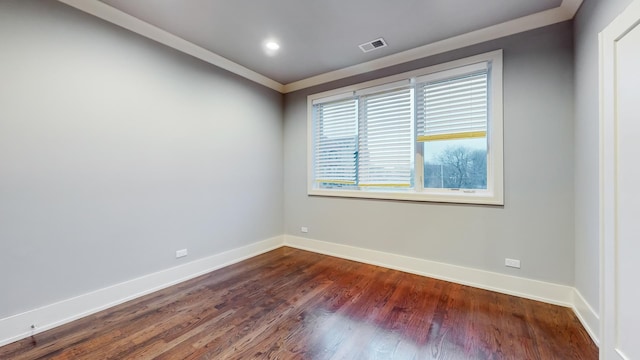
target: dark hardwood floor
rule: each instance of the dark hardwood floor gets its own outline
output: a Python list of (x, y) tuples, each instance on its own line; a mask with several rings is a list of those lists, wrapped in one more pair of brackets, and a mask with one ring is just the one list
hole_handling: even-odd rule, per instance
[(289, 248), (281, 248), (37, 335), (32, 339), (26, 339), (0, 348), (0, 359), (478, 359), (598, 359), (597, 348), (570, 309), (373, 266)]

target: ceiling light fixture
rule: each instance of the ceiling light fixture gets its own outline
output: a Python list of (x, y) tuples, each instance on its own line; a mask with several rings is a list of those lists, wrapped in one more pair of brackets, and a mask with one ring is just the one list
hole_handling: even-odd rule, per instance
[(280, 45), (275, 39), (271, 38), (266, 40), (263, 43), (263, 49), (266, 55), (271, 57), (275, 56), (278, 52), (280, 48)]
[(280, 47), (281, 46), (277, 43), (273, 41), (268, 41), (265, 45), (267, 49), (274, 51), (278, 50)]

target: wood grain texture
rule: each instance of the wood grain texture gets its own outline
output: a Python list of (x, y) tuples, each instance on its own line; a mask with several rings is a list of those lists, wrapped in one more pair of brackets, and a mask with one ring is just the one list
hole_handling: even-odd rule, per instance
[(397, 271), (284, 247), (73, 322), (0, 348), (0, 359), (582, 359), (598, 359), (597, 348), (570, 309)]

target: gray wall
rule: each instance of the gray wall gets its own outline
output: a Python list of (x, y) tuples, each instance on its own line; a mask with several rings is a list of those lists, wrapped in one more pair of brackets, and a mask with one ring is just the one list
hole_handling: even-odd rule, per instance
[[(312, 238), (576, 286), (593, 308), (598, 310), (598, 60), (597, 35), (631, 0), (585, 0), (575, 20), (575, 80), (570, 22), (544, 28), (285, 95), (283, 140), (281, 95), (53, 1), (0, 1), (0, 194), (0, 274), (0, 318), (283, 233), (298, 235), (300, 226), (309, 226)], [(306, 95), (492, 50), (505, 50), (505, 207), (492, 207), (313, 197), (306, 196)], [(522, 259), (521, 271), (503, 267), (504, 256)], [(188, 247), (190, 256), (175, 260), (174, 250)], [(572, 119), (575, 87), (575, 125)]]
[[(573, 285), (574, 270), (573, 179), (573, 47), (572, 22), (567, 22), (440, 55), (285, 95), (285, 233), (300, 236), (300, 226), (309, 226), (309, 238), (349, 245), (569, 285)], [(319, 197), (306, 196), (306, 95), (383, 76), (419, 68), (500, 48), (504, 49), (504, 97), (505, 207), (495, 207)], [(504, 257), (522, 259), (522, 270), (504, 268)]]
[[(200, 258), (283, 234), (283, 177), (282, 95), (126, 31), (54, 1), (0, 1), (0, 275), (0, 318)], [(175, 251), (186, 247), (189, 257), (175, 260)]]
[(598, 34), (633, 0), (585, 0), (575, 19), (575, 87), (576, 91), (575, 110), (575, 245), (575, 285), (595, 311), (599, 312), (599, 151), (599, 91)]

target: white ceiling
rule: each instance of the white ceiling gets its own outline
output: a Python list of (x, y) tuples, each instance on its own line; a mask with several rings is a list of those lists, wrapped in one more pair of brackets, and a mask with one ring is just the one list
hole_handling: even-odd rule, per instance
[[(434, 54), (452, 49), (571, 19), (583, 0), (314, 0), (118, 0), (59, 0), (68, 4), (282, 92), (286, 92)], [(363, 54), (357, 45), (383, 36), (389, 46)], [(263, 44), (266, 39), (275, 39), (282, 45), (277, 54), (270, 56), (264, 52)]]

